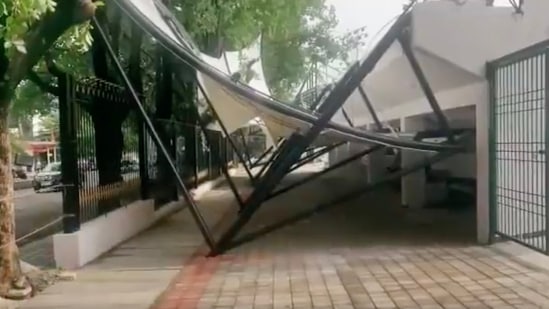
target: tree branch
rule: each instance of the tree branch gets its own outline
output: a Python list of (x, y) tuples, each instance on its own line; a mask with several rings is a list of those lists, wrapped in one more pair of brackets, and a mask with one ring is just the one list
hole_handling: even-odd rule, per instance
[(53, 85), (47, 81), (42, 79), (34, 70), (30, 70), (27, 76), (27, 78), (37, 86), (44, 92), (50, 93), (51, 94), (55, 96), (59, 96), (60, 92), (58, 87)]
[(91, 0), (58, 0), (55, 11), (48, 13), (33, 25), (24, 38), (26, 53), (16, 52), (11, 61), (7, 75), (11, 88), (14, 89), (25, 77), (29, 71), (64, 32), (74, 25), (82, 22), (92, 17), (95, 11), (95, 6)]

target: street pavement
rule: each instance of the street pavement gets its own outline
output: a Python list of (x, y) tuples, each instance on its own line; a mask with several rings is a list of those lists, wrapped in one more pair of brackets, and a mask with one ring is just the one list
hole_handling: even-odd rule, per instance
[[(62, 214), (62, 197), (60, 192), (44, 193), (36, 193), (31, 189), (15, 190), (15, 204), (16, 226), (16, 239), (28, 234), (59, 218)], [(33, 240), (39, 239), (59, 231), (62, 227), (62, 223), (60, 222), (19, 243), (19, 245), (27, 243)]]

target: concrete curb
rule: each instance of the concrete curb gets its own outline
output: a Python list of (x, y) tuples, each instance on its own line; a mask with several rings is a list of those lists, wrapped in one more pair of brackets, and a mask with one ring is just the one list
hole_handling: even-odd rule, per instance
[(14, 184), (14, 190), (20, 190), (32, 188), (32, 180), (24, 180), (22, 181), (16, 181)]

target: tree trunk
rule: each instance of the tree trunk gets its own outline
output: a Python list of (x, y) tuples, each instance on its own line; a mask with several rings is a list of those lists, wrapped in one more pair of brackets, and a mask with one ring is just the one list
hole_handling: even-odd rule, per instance
[[(11, 169), (11, 147), (9, 139), (8, 117), (9, 111), (9, 106), (8, 102), (0, 101), (0, 296), (10, 297), (13, 293), (13, 289), (25, 289), (27, 284), (21, 270), (19, 258), (19, 252), (15, 240), (15, 218), (13, 194), (13, 179)], [(1, 92), (7, 92), (0, 89), (0, 97), (7, 101), (10, 96), (5, 95)], [(24, 297), (28, 295), (20, 295), (20, 297)]]

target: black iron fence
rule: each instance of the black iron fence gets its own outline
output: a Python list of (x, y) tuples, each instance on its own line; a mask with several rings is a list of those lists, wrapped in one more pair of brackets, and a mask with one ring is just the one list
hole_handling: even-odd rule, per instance
[(549, 152), (547, 145), (549, 136), (547, 132), (549, 89), (548, 84), (549, 44), (543, 43), (525, 49), (489, 63), (488, 68), (488, 77), (490, 84), (490, 169), (491, 233), (506, 239), (510, 239), (536, 250), (549, 254), (549, 221), (547, 185)]
[[(61, 166), (64, 214), (68, 215), (64, 223), (64, 232), (73, 232), (79, 229), (80, 224), (91, 220), (141, 199), (154, 199), (158, 207), (178, 199), (179, 193), (171, 171), (127, 99), (124, 88), (95, 79), (85, 79), (76, 81), (68, 77), (60, 82), (60, 88), (65, 90), (60, 97), (60, 123), (62, 155)], [(165, 120), (156, 120), (155, 125), (163, 138), (164, 143), (171, 153), (180, 174), (190, 188), (195, 187), (201, 183), (221, 176), (221, 164), (229, 164), (232, 160), (232, 150), (229, 143), (219, 132), (209, 130), (203, 133), (199, 127)], [(208, 134), (209, 139), (204, 138), (204, 134)]]

